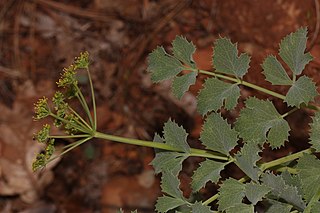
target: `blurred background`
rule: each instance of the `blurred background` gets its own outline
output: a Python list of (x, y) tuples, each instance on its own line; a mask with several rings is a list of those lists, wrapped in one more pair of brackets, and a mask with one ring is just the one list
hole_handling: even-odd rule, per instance
[[(319, 5), (318, 0), (278, 0), (274, 1), (254, 0), (178, 0), (81, 0), (77, 1), (65, 0), (0, 0), (0, 200), (0, 212), (47, 212), (99, 212), (114, 213), (121, 207), (126, 211), (138, 209), (139, 212), (154, 212), (154, 203), (160, 194), (159, 177), (155, 177), (150, 163), (154, 155), (152, 149), (96, 140), (87, 143), (68, 154), (54, 164), (50, 164), (41, 173), (32, 173), (31, 165), (36, 153), (40, 151), (39, 145), (32, 138), (32, 134), (42, 127), (42, 123), (33, 121), (33, 103), (42, 96), (51, 96), (56, 88), (56, 82), (63, 67), (67, 67), (80, 52), (86, 50), (90, 52), (91, 64), (90, 68), (96, 93), (98, 112), (98, 130), (118, 135), (151, 141), (155, 132), (161, 133), (163, 124), (171, 117), (190, 133), (189, 142), (194, 147), (199, 147), (198, 139), (201, 130), (202, 118), (196, 111), (196, 96), (205, 77), (201, 77), (180, 102), (170, 92), (170, 81), (153, 85), (147, 70), (146, 57), (157, 45), (162, 45), (170, 50), (170, 42), (178, 35), (183, 35), (198, 47), (194, 58), (201, 69), (212, 70), (211, 59), (213, 42), (220, 36), (228, 36), (234, 42), (238, 42), (239, 51), (250, 53), (251, 57), (250, 69), (245, 80), (268, 88), (272, 86), (264, 80), (260, 64), (268, 54), (277, 54), (279, 41), (286, 35), (302, 26), (307, 26), (309, 31), (308, 49), (315, 58), (307, 67), (305, 73), (314, 78), (318, 85), (320, 81)], [(292, 130), (290, 138), (291, 143), (284, 148), (271, 153), (267, 146), (263, 156), (264, 160), (270, 160), (307, 146), (309, 111), (301, 110), (288, 117)], [(283, 102), (243, 87), (241, 102), (232, 112), (221, 111), (232, 122), (236, 118), (245, 98), (253, 94), (260, 98), (270, 98), (281, 113), (287, 110)], [(181, 187), (187, 197), (190, 193), (190, 176), (201, 159), (188, 159), (184, 164), (184, 170), (180, 173)], [(216, 186), (210, 183), (198, 194), (204, 199), (216, 193)], [(230, 165), (222, 175), (239, 178), (243, 175)], [(85, 94), (89, 95), (88, 78), (80, 73), (80, 84)], [(285, 94), (286, 87), (272, 87), (275, 91)]]

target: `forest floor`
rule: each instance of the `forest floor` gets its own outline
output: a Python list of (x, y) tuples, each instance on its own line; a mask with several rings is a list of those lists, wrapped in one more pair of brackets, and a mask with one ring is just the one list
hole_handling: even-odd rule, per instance
[[(154, 203), (160, 194), (159, 177), (155, 177), (150, 163), (154, 156), (153, 149), (115, 143), (107, 141), (94, 140), (69, 153), (54, 164), (48, 165), (41, 173), (32, 173), (31, 165), (35, 155), (39, 151), (39, 145), (32, 139), (35, 132), (42, 127), (42, 123), (33, 121), (33, 103), (43, 96), (51, 96), (56, 88), (56, 82), (62, 69), (72, 63), (73, 59), (81, 51), (88, 50), (92, 62), (90, 67), (96, 93), (98, 112), (98, 127), (101, 131), (132, 138), (151, 140), (155, 132), (161, 133), (163, 124), (171, 117), (190, 133), (189, 142), (195, 147), (199, 146), (197, 140), (201, 131), (202, 117), (196, 112), (196, 96), (205, 77), (201, 77), (180, 102), (170, 92), (170, 83), (166, 82), (154, 85), (151, 81), (147, 69), (146, 59), (149, 53), (160, 44), (167, 48), (177, 35), (183, 35), (198, 47), (194, 58), (201, 69), (212, 70), (211, 60), (213, 42), (220, 36), (226, 36), (238, 44), (240, 51), (249, 53), (251, 57), (249, 73), (245, 76), (245, 80), (267, 88), (271, 88), (261, 73), (262, 69), (260, 65), (268, 54), (277, 54), (279, 43), (284, 36), (304, 26), (308, 27), (308, 49), (315, 58), (307, 67), (305, 73), (310, 76), (320, 85), (320, 61), (319, 22), (315, 0), (298, 1), (286, 0), (269, 1), (257, 0), (216, 0), (182, 1), (162, 0), (101, 1), (39, 0), (0, 1), (0, 205), (0, 212), (97, 212), (114, 213), (121, 207), (126, 211), (137, 209), (142, 213), (154, 212)], [(264, 160), (269, 160), (307, 146), (308, 110), (301, 110), (287, 119), (292, 127), (291, 144), (274, 152), (265, 152)], [(186, 195), (190, 193), (190, 176), (201, 159), (188, 159), (180, 176), (182, 182), (181, 187)], [(247, 88), (242, 88), (242, 99), (254, 94), (261, 98), (268, 98), (274, 102), (281, 113), (287, 109), (281, 101), (253, 91)], [(201, 190), (200, 196), (207, 198), (215, 192), (216, 186), (208, 184), (206, 189)], [(223, 113), (231, 122), (237, 117), (239, 110), (243, 104), (239, 104), (235, 110)], [(83, 74), (80, 84), (85, 93), (89, 96), (88, 78)], [(242, 174), (231, 166), (224, 173), (240, 179)], [(280, 93), (285, 93), (286, 89), (280, 86), (272, 88)]]

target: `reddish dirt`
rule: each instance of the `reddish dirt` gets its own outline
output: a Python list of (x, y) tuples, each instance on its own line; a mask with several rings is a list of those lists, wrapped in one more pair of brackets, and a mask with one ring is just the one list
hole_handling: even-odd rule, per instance
[[(298, 1), (287, 0), (267, 1), (238, 0), (160, 1), (145, 0), (125, 1), (73, 1), (62, 0), (14, 1), (0, 1), (0, 93), (1, 125), (6, 127), (1, 129), (0, 146), (0, 187), (7, 186), (9, 191), (0, 193), (0, 212), (97, 212), (114, 213), (121, 207), (127, 211), (137, 209), (141, 212), (153, 212), (155, 200), (160, 195), (159, 177), (154, 177), (152, 169), (149, 165), (154, 155), (151, 149), (96, 140), (90, 142), (68, 154), (55, 165), (48, 167), (40, 176), (30, 173), (31, 158), (40, 148), (31, 140), (33, 132), (42, 125), (32, 121), (32, 103), (44, 95), (51, 96), (55, 89), (54, 83), (63, 67), (68, 66), (76, 55), (83, 50), (89, 50), (92, 59), (91, 69), (97, 97), (100, 130), (117, 135), (148, 140), (152, 139), (154, 132), (161, 132), (163, 123), (171, 117), (186, 128), (191, 135), (190, 142), (194, 147), (199, 147), (197, 140), (201, 130), (202, 118), (195, 110), (195, 98), (205, 77), (200, 77), (195, 86), (191, 87), (188, 97), (180, 101), (175, 100), (170, 92), (168, 83), (153, 85), (146, 70), (146, 57), (158, 44), (168, 47), (176, 35), (184, 35), (198, 47), (194, 57), (200, 68), (211, 70), (212, 43), (220, 36), (228, 36), (234, 42), (238, 42), (239, 51), (250, 53), (251, 57), (250, 70), (244, 78), (248, 81), (267, 88), (272, 88), (262, 75), (260, 65), (268, 54), (277, 54), (278, 44), (282, 37), (302, 26), (308, 26), (310, 40), (317, 38), (314, 43), (308, 43), (308, 47), (316, 58), (307, 67), (305, 73), (313, 77), (319, 87), (320, 81), (318, 73), (320, 69), (320, 43), (315, 27), (317, 23), (314, 0)], [(312, 113), (304, 109), (287, 118), (292, 128), (291, 145), (274, 153), (266, 151), (264, 159), (269, 160), (307, 146), (308, 115)], [(187, 196), (190, 192), (190, 176), (201, 159), (190, 159), (185, 163), (183, 172), (179, 175), (182, 181), (181, 187)], [(288, 110), (280, 100), (243, 88), (243, 99), (254, 94), (261, 98), (270, 98), (281, 112)], [(217, 187), (209, 183), (201, 192), (201, 196), (205, 198), (211, 196)], [(230, 121), (234, 121), (243, 102), (235, 110), (223, 113)], [(231, 167), (222, 173), (226, 176), (241, 177), (242, 173)], [(19, 185), (5, 185), (9, 179), (21, 183), (27, 178), (27, 186), (22, 189)], [(14, 167), (25, 176), (4, 173)], [(83, 79), (82, 86), (86, 94), (89, 94), (86, 77), (82, 75)], [(15, 140), (17, 145), (12, 145), (11, 135), (15, 132), (19, 133)], [(286, 89), (282, 87), (272, 87), (278, 93), (285, 93)], [(12, 162), (12, 167), (4, 167), (1, 162)]]

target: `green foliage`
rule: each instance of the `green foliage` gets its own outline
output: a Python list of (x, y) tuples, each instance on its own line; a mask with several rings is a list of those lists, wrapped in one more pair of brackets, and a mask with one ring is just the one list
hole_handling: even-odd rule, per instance
[(237, 160), (237, 164), (240, 169), (249, 177), (253, 180), (257, 182), (261, 171), (259, 167), (256, 164), (257, 161), (261, 158), (258, 153), (261, 151), (259, 147), (257, 145), (253, 144), (245, 144), (241, 150), (237, 155), (236, 153), (235, 159)]
[(173, 47), (173, 55), (168, 54), (163, 47), (158, 47), (149, 55), (148, 60), (148, 69), (151, 73), (151, 78), (153, 82), (158, 82), (169, 79), (173, 79), (172, 89), (173, 93), (176, 97), (180, 99), (190, 86), (194, 84), (196, 80), (197, 73), (193, 72), (186, 74), (182, 74), (181, 76), (177, 76), (181, 71), (186, 70), (196, 70), (196, 65), (193, 59), (193, 55), (196, 49), (192, 42), (188, 42), (184, 37), (177, 36), (172, 43)]
[(316, 112), (313, 118), (313, 121), (311, 125), (310, 138), (310, 143), (312, 144), (312, 148), (313, 148), (318, 152), (320, 152), (320, 130), (319, 132), (320, 126), (320, 112)]
[(203, 126), (203, 129), (201, 133), (200, 139), (202, 142), (208, 149), (216, 151), (226, 155), (229, 155), (229, 151), (237, 144), (237, 132), (233, 129), (231, 129), (231, 127), (227, 122), (227, 121), (222, 118), (219, 114), (211, 113), (207, 118)]
[(297, 168), (299, 171), (299, 175), (301, 182), (301, 186), (303, 193), (303, 197), (308, 203), (315, 196), (319, 193), (320, 193), (320, 162), (315, 156), (304, 154), (298, 161)]
[(234, 108), (237, 104), (237, 101), (240, 95), (240, 90), (237, 84), (232, 84), (226, 83), (215, 78), (210, 78), (205, 81), (204, 87), (200, 92), (198, 96), (198, 111), (203, 115), (209, 112), (210, 111), (216, 111), (222, 107), (224, 104), (226, 109), (230, 110)]
[(279, 54), (284, 61), (290, 68), (292, 71), (294, 75), (300, 75), (303, 70), (305, 67), (313, 58), (310, 53), (304, 53), (306, 48), (307, 36), (307, 30), (306, 28), (302, 28), (287, 36), (281, 41), (280, 46)]
[(266, 141), (270, 144), (272, 148), (278, 148), (283, 145), (284, 141), (286, 141), (288, 137), (290, 128), (288, 124), (281, 116), (277, 111), (271, 101), (265, 100), (261, 100), (251, 97), (246, 100), (246, 108), (242, 109), (239, 117), (236, 123), (236, 129), (239, 133), (240, 137), (242, 137), (245, 142), (254, 144), (256, 143), (260, 144), (266, 142)]
[(176, 123), (170, 120), (168, 122), (164, 124), (164, 139), (165, 143), (179, 150), (187, 153), (190, 152), (190, 148), (187, 142), (187, 138), (188, 134), (186, 132), (183, 127), (179, 127)]
[(219, 72), (233, 75), (237, 77), (238, 78), (242, 78), (247, 72), (249, 68), (250, 58), (247, 54), (244, 53), (239, 56), (238, 55), (237, 45), (236, 44), (232, 44), (230, 40), (226, 38), (219, 38), (221, 39), (217, 39), (214, 45), (213, 64), (215, 69)]
[(233, 179), (229, 179), (225, 180), (221, 186), (220, 185), (218, 202), (219, 208), (218, 206), (219, 211), (224, 211), (232, 207), (236, 207), (241, 204), (242, 204), (242, 201), (245, 196), (245, 188), (246, 188), (244, 184), (237, 181), (238, 180)]
[[(62, 90), (55, 93), (50, 104), (47, 97), (41, 98), (35, 105), (35, 121), (49, 117), (53, 118), (55, 126), (61, 128), (66, 135), (54, 135), (50, 133), (51, 125), (47, 124), (33, 137), (44, 146), (42, 153), (38, 154), (33, 165), (34, 170), (40, 169), (54, 159), (55, 149), (54, 140), (58, 138), (75, 140), (57, 151), (59, 157), (93, 138), (155, 148), (155, 157), (151, 163), (157, 174), (161, 175), (161, 189), (163, 193), (158, 199), (155, 208), (156, 212), (185, 212), (206, 213), (218, 211), (224, 213), (249, 213), (257, 211), (256, 206), (265, 206), (264, 213), (292, 212), (317, 213), (320, 207), (320, 164), (316, 154), (320, 151), (320, 108), (310, 103), (318, 94), (316, 85), (310, 77), (301, 75), (303, 70), (313, 57), (309, 53), (305, 53), (307, 38), (307, 28), (302, 28), (286, 36), (280, 43), (279, 55), (290, 70), (286, 70), (276, 56), (270, 55), (262, 63), (263, 72), (267, 80), (273, 85), (288, 86), (288, 93), (283, 95), (242, 80), (249, 68), (250, 58), (247, 53), (238, 53), (237, 46), (226, 38), (218, 38), (214, 44), (213, 71), (199, 70), (192, 57), (196, 50), (195, 44), (178, 35), (172, 43), (172, 55), (162, 47), (158, 47), (148, 56), (148, 68), (155, 83), (168, 79), (172, 80), (172, 92), (179, 100), (196, 81), (198, 74), (210, 75), (197, 97), (198, 110), (203, 116), (204, 122), (197, 147), (205, 147), (201, 149), (190, 147), (186, 130), (170, 119), (164, 125), (162, 138), (156, 133), (153, 141), (139, 140), (110, 135), (97, 131), (96, 108), (93, 88), (89, 71), (89, 56), (87, 52), (81, 53), (69, 67), (64, 69), (57, 84)], [(285, 118), (297, 110), (302, 110), (308, 108), (317, 111), (310, 126), (310, 139), (311, 147), (270, 161), (265, 163), (266, 156), (270, 155), (269, 148), (266, 154), (264, 148), (269, 146), (273, 149), (286, 145), (284, 142), (289, 140), (290, 127)], [(192, 157), (204, 159), (193, 173), (191, 181), (192, 194), (187, 199), (180, 188), (179, 174), (183, 169), (183, 162)], [(262, 100), (255, 97), (241, 98), (240, 91), (244, 86), (280, 99), (292, 108), (281, 115), (270, 100)], [(92, 103), (88, 104), (79, 87), (76, 78), (77, 69), (87, 69), (91, 91)], [(219, 192), (206, 200), (200, 200), (201, 191), (209, 181), (220, 185)], [(230, 164), (237, 167), (244, 173), (240, 179), (234, 179), (222, 171)], [(70, 98), (76, 98), (82, 107), (82, 112), (75, 111), (68, 102)], [(239, 117), (228, 120), (223, 118), (238, 113), (229, 113), (238, 105), (241, 109)], [(209, 206), (215, 201), (215, 205)]]
[(264, 75), (266, 76), (266, 80), (273, 84), (274, 85), (292, 85), (293, 82), (292, 81), (289, 77), (285, 70), (281, 64), (276, 58), (275, 56), (271, 55), (264, 60), (264, 61), (262, 65)]
[(302, 210), (305, 208), (305, 204), (298, 192), (297, 187), (287, 184), (283, 179), (281, 175), (275, 175), (271, 173), (264, 173), (262, 176), (262, 183), (271, 189), (270, 196), (270, 197), (274, 197), (277, 199), (282, 199), (284, 200), (295, 207), (300, 210)]
[(304, 104), (308, 103), (314, 99), (318, 94), (315, 84), (309, 77), (303, 76), (293, 83), (293, 84), (289, 90), (284, 101), (290, 106), (295, 106), (299, 108), (301, 103), (305, 103)]
[(201, 163), (198, 169), (196, 170), (195, 171), (192, 177), (192, 181), (191, 185), (194, 192), (200, 191), (199, 190), (203, 187), (204, 187), (207, 182), (210, 181), (216, 184), (220, 177), (220, 173), (224, 168), (226, 165), (226, 163), (223, 163), (210, 160), (207, 159)]

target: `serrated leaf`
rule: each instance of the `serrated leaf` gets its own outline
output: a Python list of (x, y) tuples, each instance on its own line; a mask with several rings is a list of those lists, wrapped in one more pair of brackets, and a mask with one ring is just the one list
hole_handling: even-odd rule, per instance
[(218, 206), (218, 210), (220, 211), (224, 211), (229, 208), (237, 205), (242, 203), (242, 201), (245, 195), (245, 185), (241, 183), (234, 179), (231, 178), (224, 181), (219, 190)]
[(309, 212), (314, 213), (318, 213), (318, 212), (320, 208), (320, 202), (319, 201), (315, 203), (314, 203), (312, 207), (311, 206), (311, 211)]
[(262, 183), (271, 189), (271, 194), (277, 198), (279, 199), (280, 198), (284, 200), (288, 203), (293, 205), (299, 209), (301, 210), (305, 208), (305, 204), (302, 199), (302, 198), (298, 193), (298, 192), (297, 188), (293, 186), (287, 185), (283, 179), (280, 175), (277, 176), (271, 173), (264, 173), (262, 176)]
[(285, 70), (281, 64), (276, 58), (275, 56), (271, 55), (264, 60), (264, 61), (262, 65), (264, 71), (263, 72), (266, 77), (266, 80), (273, 84), (274, 85), (292, 85), (293, 82), (289, 77)]
[(176, 97), (179, 99), (181, 99), (185, 92), (188, 91), (189, 87), (194, 84), (195, 84), (196, 80), (197, 73), (195, 72), (190, 72), (192, 73), (184, 74), (185, 75), (175, 77), (172, 83), (172, 91), (175, 97)]
[(178, 126), (174, 121), (168, 120), (164, 125), (164, 139), (166, 144), (178, 149), (180, 151), (182, 151), (188, 153), (190, 152), (190, 148), (187, 142), (187, 137), (188, 135), (185, 130), (182, 126)]
[(312, 80), (312, 79), (306, 76), (301, 76), (297, 81), (293, 83), (288, 92), (284, 101), (290, 106), (295, 106), (299, 108), (302, 103), (306, 104), (313, 100), (318, 94), (315, 84)]
[(290, 211), (292, 208), (292, 206), (286, 203), (282, 203), (277, 201), (271, 200), (269, 200), (269, 202), (271, 205), (271, 206), (267, 208), (265, 213), (290, 213)]
[(209, 206), (204, 205), (200, 202), (198, 202), (194, 203), (191, 207), (192, 207), (192, 213), (213, 213), (213, 211), (211, 211)]
[(199, 92), (198, 99), (198, 111), (203, 115), (210, 111), (216, 111), (222, 107), (224, 105), (227, 110), (231, 110), (232, 109), (237, 105), (237, 101), (240, 96), (240, 90), (238, 86), (239, 85), (224, 82), (215, 78), (210, 78), (206, 80), (204, 84), (204, 88)]
[(184, 200), (177, 198), (175, 198), (167, 196), (163, 196), (158, 198), (155, 207), (156, 207), (156, 211), (160, 213), (165, 213), (172, 209), (173, 209), (185, 204), (186, 202)]
[(241, 137), (247, 142), (251, 142), (264, 143), (267, 139), (270, 144), (272, 148), (278, 148), (284, 144), (288, 137), (290, 128), (288, 124), (281, 116), (277, 111), (272, 103), (268, 100), (260, 100), (251, 96), (250, 98), (246, 100), (246, 108), (242, 109), (239, 117), (236, 123), (235, 128), (239, 133), (240, 137)]
[(310, 133), (310, 143), (312, 144), (312, 148), (313, 148), (317, 151), (315, 152), (320, 152), (320, 112), (318, 111), (317, 111), (314, 116), (312, 120), (312, 124), (310, 124), (311, 128)]
[(297, 188), (298, 192), (299, 195), (303, 195), (302, 189), (301, 186), (301, 180), (299, 176), (297, 175), (291, 174), (287, 171), (285, 171), (281, 173), (281, 176), (287, 185), (289, 185), (293, 186)]
[(153, 52), (149, 54), (148, 61), (148, 69), (151, 73), (151, 78), (153, 82), (157, 82), (168, 79), (172, 78), (182, 71), (184, 68), (180, 61), (173, 57), (169, 56), (166, 52), (163, 47), (157, 47)]
[(266, 185), (262, 185), (255, 183), (251, 182), (245, 185), (245, 194), (249, 201), (254, 205), (258, 204), (256, 203), (262, 200), (266, 194), (270, 191), (269, 187), (265, 186)]
[(199, 191), (203, 186), (204, 188), (205, 184), (209, 181), (213, 181), (211, 182), (215, 183), (219, 180), (220, 176), (220, 172), (223, 170), (226, 163), (223, 163), (210, 160), (206, 159), (205, 161), (201, 162), (200, 166), (196, 169), (192, 177), (192, 181), (191, 184), (193, 191), (194, 192)]
[(297, 31), (290, 34), (283, 39), (280, 44), (280, 49), (279, 54), (281, 57), (290, 68), (295, 75), (297, 75), (301, 74), (302, 70), (304, 69), (305, 65), (309, 63), (313, 58), (310, 53), (304, 53), (306, 48), (307, 36), (307, 29), (305, 28), (301, 28), (297, 30)]
[(242, 203), (238, 204), (227, 209), (226, 212), (227, 213), (254, 213), (254, 207), (253, 205), (243, 204), (245, 203)]
[(232, 43), (229, 39), (225, 38), (218, 38), (214, 44), (213, 64), (215, 69), (220, 72), (228, 74), (234, 75), (239, 78), (242, 78), (247, 72), (249, 67), (250, 59), (249, 55), (245, 53), (241, 54), (238, 58), (238, 54), (237, 45)]
[(203, 129), (200, 135), (200, 139), (203, 145), (205, 145), (208, 149), (222, 153), (226, 155), (229, 155), (229, 151), (237, 145), (237, 132), (233, 129), (231, 129), (231, 127), (227, 122), (227, 121), (222, 118), (220, 114), (215, 113), (211, 113), (207, 118), (203, 126)]
[(164, 172), (162, 173), (161, 182), (161, 186), (162, 192), (163, 192), (173, 197), (182, 199), (183, 201), (184, 199), (182, 193), (182, 192), (179, 187), (180, 183), (180, 182), (177, 176), (169, 172)]
[(192, 42), (187, 41), (186, 38), (185, 38), (181, 36), (177, 36), (172, 43), (173, 49), (173, 53), (174, 57), (175, 57), (181, 61), (185, 64), (188, 65), (193, 68), (196, 68), (196, 65), (194, 61), (192, 56), (194, 53), (196, 49)]
[(300, 176), (301, 184), (304, 198), (308, 203), (312, 198), (313, 196), (317, 194), (320, 190), (320, 161), (313, 155), (307, 154), (309, 155), (305, 154), (298, 160), (297, 168), (299, 171), (298, 175)]
[(158, 154), (157, 152), (155, 157), (150, 164), (154, 167), (156, 175), (157, 174), (161, 172), (170, 172), (174, 175), (177, 176), (180, 171), (181, 171), (182, 167), (182, 162), (188, 157), (183, 154), (184, 153), (170, 152), (159, 152)]
[(236, 154), (235, 159), (237, 160), (237, 164), (240, 169), (249, 177), (253, 180), (258, 181), (261, 170), (256, 166), (256, 162), (261, 158), (258, 153), (261, 151), (259, 147), (255, 144), (248, 144), (248, 143), (244, 145), (240, 152)]

